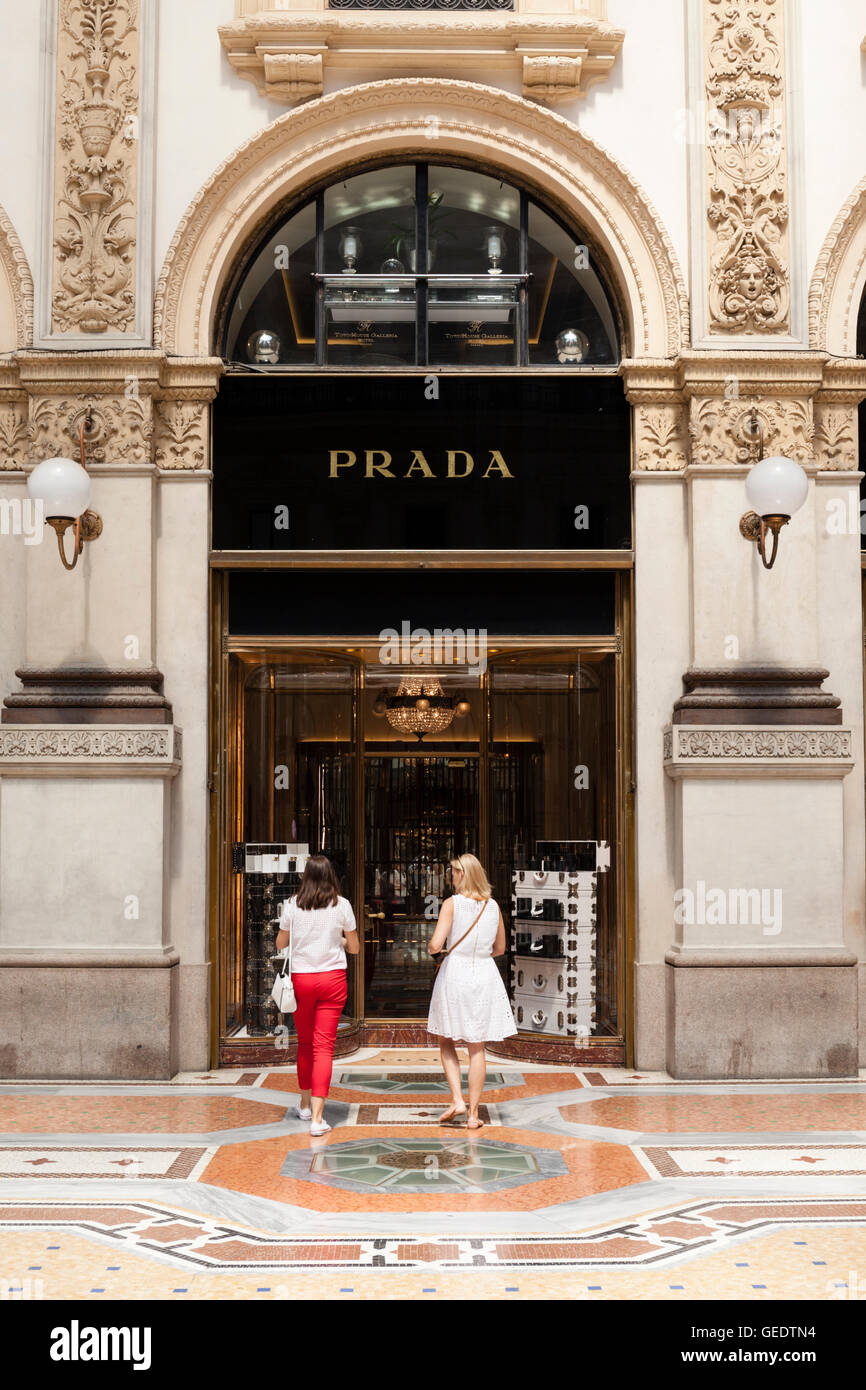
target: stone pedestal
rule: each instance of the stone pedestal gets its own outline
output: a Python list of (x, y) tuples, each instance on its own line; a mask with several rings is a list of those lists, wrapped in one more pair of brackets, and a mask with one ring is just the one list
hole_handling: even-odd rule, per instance
[(666, 1066), (671, 1075), (681, 1079), (857, 1076), (857, 957), (845, 947), (843, 779), (853, 766), (852, 730), (833, 725), (674, 724), (664, 732), (664, 765), (675, 786), (675, 944), (666, 954)]
[(0, 1016), (4, 1020), (0, 1045), (0, 1077), (78, 1077), (114, 1079), (169, 1079), (177, 1069), (178, 954), (166, 939), (166, 886), (169, 882), (170, 783), (181, 767), (181, 731), (172, 725), (61, 724), (0, 727)]
[(667, 1071), (678, 1079), (768, 1078), (857, 1077), (857, 957), (851, 952), (688, 951), (673, 949), (666, 954)]

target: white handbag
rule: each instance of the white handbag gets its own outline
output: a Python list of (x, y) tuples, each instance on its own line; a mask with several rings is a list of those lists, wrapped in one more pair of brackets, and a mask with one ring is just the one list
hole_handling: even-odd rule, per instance
[(293, 935), (290, 930), (290, 940), (287, 954), (283, 958), (281, 967), (276, 976), (271, 992), (277, 1008), (280, 1013), (293, 1013), (297, 1007), (297, 1001), (291, 977), (291, 970)]

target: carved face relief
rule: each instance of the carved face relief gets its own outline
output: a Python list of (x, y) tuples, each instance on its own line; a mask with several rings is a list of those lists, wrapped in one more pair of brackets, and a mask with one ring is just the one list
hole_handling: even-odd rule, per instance
[(743, 263), (740, 269), (738, 281), (738, 288), (740, 293), (746, 300), (755, 301), (761, 293), (764, 281), (764, 274), (763, 267), (754, 259), (749, 259)]

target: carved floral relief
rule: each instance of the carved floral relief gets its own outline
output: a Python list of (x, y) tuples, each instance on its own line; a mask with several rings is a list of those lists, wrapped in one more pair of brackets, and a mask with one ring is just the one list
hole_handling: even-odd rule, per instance
[(116, 463), (148, 464), (152, 462), (152, 440), (153, 436), (152, 403), (149, 397), (52, 396), (31, 398), (29, 426), (32, 462), (49, 457), (78, 457), (80, 423), (89, 412), (94, 424), (87, 443), (87, 463)]
[(207, 408), (205, 404), (195, 401), (187, 403), (177, 400), (168, 400), (157, 403), (155, 421), (155, 460), (158, 467), (167, 470), (195, 469), (204, 468), (206, 459), (207, 419)]
[(136, 255), (135, 210), (137, 171), (138, 45), (138, 0), (60, 0), (57, 69), (57, 140), (53, 258), (52, 328), (56, 332), (82, 333), (127, 332), (134, 328)]
[(13, 471), (21, 470), (28, 455), (29, 447), (29, 437), (27, 423), (27, 401), (14, 401), (0, 405), (0, 470)]
[(635, 413), (635, 456), (637, 468), (649, 471), (676, 471), (686, 467), (687, 461), (682, 422), (684, 409), (679, 405), (658, 405), (654, 406), (639, 406)]
[(711, 330), (742, 334), (765, 334), (788, 331), (790, 290), (786, 180), (786, 137), (782, 0), (750, 0), (747, 5), (728, 0), (705, 0), (708, 181), (709, 305)]
[(815, 419), (815, 454), (819, 467), (824, 470), (841, 471), (856, 471), (858, 467), (858, 417), (856, 403), (843, 404), (816, 402), (814, 407)]
[(718, 397), (698, 397), (691, 400), (689, 430), (692, 443), (692, 461), (697, 464), (737, 463), (750, 466), (757, 458), (755, 441), (751, 434), (751, 416), (755, 407), (764, 431), (764, 452), (766, 456), (782, 454), (804, 465), (814, 462), (812, 403), (809, 399), (763, 397), (726, 399)]

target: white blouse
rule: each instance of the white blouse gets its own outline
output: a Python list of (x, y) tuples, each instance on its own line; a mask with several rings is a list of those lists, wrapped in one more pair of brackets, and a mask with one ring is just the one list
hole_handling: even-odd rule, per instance
[(316, 973), (347, 969), (346, 953), (342, 945), (342, 933), (356, 930), (356, 922), (351, 905), (345, 898), (339, 897), (335, 905), (319, 909), (303, 910), (297, 907), (295, 897), (283, 902), (279, 930), (289, 930), (292, 954), (292, 973)]

